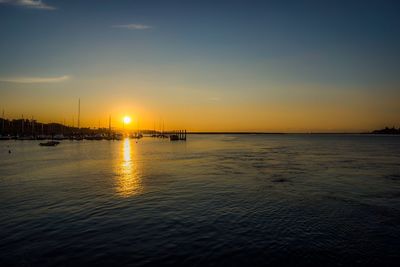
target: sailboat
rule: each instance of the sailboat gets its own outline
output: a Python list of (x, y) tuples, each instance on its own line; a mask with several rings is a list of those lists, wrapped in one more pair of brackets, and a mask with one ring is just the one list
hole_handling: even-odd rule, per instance
[(56, 146), (61, 143), (57, 141), (49, 141), (44, 143), (39, 143), (40, 146)]

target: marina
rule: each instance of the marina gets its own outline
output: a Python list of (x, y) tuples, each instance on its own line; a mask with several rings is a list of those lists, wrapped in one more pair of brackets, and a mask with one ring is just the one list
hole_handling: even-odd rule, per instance
[(144, 130), (112, 129), (111, 124), (111, 117), (109, 120), (109, 128), (83, 128), (73, 127), (57, 123), (40, 123), (35, 120), (19, 119), (9, 120), (4, 118), (0, 118), (1, 128), (0, 140), (18, 140), (22, 141), (35, 140), (67, 140), (76, 141), (87, 140), (98, 141), (102, 140), (117, 141), (126, 138), (139, 139), (148, 137), (166, 139), (173, 141), (186, 141), (186, 130), (169, 131), (164, 129), (159, 131), (151, 130)]

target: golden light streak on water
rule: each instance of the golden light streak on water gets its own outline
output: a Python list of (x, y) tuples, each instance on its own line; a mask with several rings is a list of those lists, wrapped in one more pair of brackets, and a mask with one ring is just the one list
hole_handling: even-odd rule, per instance
[(117, 175), (116, 188), (116, 192), (118, 196), (124, 197), (128, 197), (139, 194), (142, 190), (142, 186), (139, 171), (137, 156), (139, 156), (135, 152), (135, 148), (131, 145), (131, 141), (129, 138), (125, 138), (121, 145), (120, 157), (119, 157), (116, 168)]

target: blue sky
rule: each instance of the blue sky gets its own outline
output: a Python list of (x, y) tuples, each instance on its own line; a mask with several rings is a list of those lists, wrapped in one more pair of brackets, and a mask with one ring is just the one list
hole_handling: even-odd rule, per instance
[[(61, 116), (72, 117), (67, 110), (77, 97), (87, 98), (88, 108), (96, 107), (90, 96), (97, 95), (105, 107), (104, 112), (121, 112), (106, 101), (111, 90), (120, 97), (113, 102), (142, 118), (165, 116), (173, 125), (186, 124), (195, 129), (206, 129), (209, 125), (212, 129), (231, 130), (287, 130), (291, 131), (368, 129), (386, 123), (395, 123), (399, 110), (392, 101), (399, 96), (400, 58), (400, 3), (396, 1), (68, 1), (0, 0), (0, 96), (5, 103), (0, 103), (13, 115), (23, 112), (48, 119), (37, 105), (17, 100), (24, 96), (42, 97), (44, 105), (51, 107), (56, 98), (62, 96), (71, 103), (60, 109)], [(196, 114), (207, 109), (223, 114), (213, 123), (212, 119), (196, 125), (187, 119), (176, 119), (176, 111), (165, 114), (163, 110), (170, 105), (184, 105), (195, 107), (191, 112)], [(353, 106), (359, 106), (350, 118), (357, 120), (374, 113), (373, 120), (351, 126), (351, 121), (341, 123), (336, 114), (342, 114), (342, 103), (350, 114)], [(321, 109), (327, 112), (326, 119), (339, 122), (331, 125), (307, 118)], [(254, 122), (239, 126), (229, 117), (237, 117), (241, 120), (252, 117)], [(285, 119), (299, 112), (305, 113), (302, 120)], [(87, 124), (101, 111), (89, 112)], [(219, 108), (210, 106), (207, 101), (218, 102)], [(246, 116), (235, 113), (237, 109), (245, 110)], [(327, 103), (325, 110), (315, 102)]]

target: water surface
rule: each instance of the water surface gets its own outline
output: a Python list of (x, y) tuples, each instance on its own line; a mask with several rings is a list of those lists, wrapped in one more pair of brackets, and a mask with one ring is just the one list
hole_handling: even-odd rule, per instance
[(294, 266), (340, 266), (344, 265), (361, 266), (371, 265), (398, 266), (400, 257), (400, 138), (395, 136), (339, 135), (190, 135), (187, 142), (176, 142), (147, 138), (141, 140), (62, 142), (58, 147), (40, 147), (36, 141), (0, 141), (0, 266), (133, 265), (137, 266), (182, 264), (200, 266), (210, 265), (249, 266), (273, 265)]

